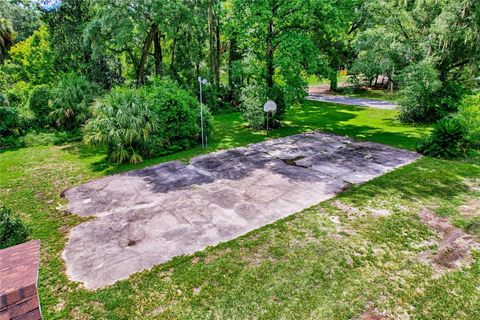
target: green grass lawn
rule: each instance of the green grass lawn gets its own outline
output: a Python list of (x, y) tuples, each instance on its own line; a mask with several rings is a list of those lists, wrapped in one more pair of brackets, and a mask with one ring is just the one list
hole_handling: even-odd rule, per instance
[[(351, 97), (378, 100), (390, 101), (395, 103), (399, 103), (400, 97), (398, 90), (395, 90), (392, 95), (389, 90), (375, 89), (367, 88), (369, 89), (356, 89), (355, 91), (353, 85), (348, 85), (348, 76), (342, 76), (339, 72), (338, 77), (338, 83), (341, 85), (336, 94), (344, 95)], [(329, 85), (330, 81), (327, 79), (321, 79), (314, 75), (305, 76), (305, 80), (308, 86), (312, 86)], [(342, 84), (347, 86), (341, 87)]]
[[(480, 165), (478, 157), (461, 161), (448, 161), (426, 158), (360, 186), (354, 187), (335, 198), (234, 240), (187, 257), (180, 257), (104, 289), (89, 292), (66, 278), (61, 254), (70, 229), (83, 220), (64, 211), (65, 201), (59, 195), (65, 189), (104, 175), (175, 159), (186, 160), (203, 152), (235, 147), (267, 139), (265, 132), (252, 133), (237, 113), (216, 116), (215, 130), (209, 142), (208, 151), (198, 148), (165, 157), (150, 160), (140, 165), (113, 165), (105, 162), (105, 150), (86, 147), (79, 143), (63, 146), (37, 147), (0, 150), (0, 196), (3, 203), (22, 215), (32, 228), (32, 237), (42, 239), (42, 254), (39, 284), (44, 319), (211, 319), (303, 319), (357, 319), (368, 310), (376, 310), (392, 319), (480, 319), (480, 254), (476, 251), (473, 263), (459, 270), (437, 274), (432, 266), (418, 260), (419, 253), (431, 247), (436, 234), (421, 222), (416, 213), (428, 207), (439, 215), (448, 217), (453, 224), (476, 236), (480, 236), (480, 215), (464, 215), (461, 208), (480, 196)], [(269, 134), (271, 138), (317, 129), (412, 150), (429, 131), (429, 127), (412, 127), (396, 122), (396, 111), (331, 105), (308, 101), (304, 106), (289, 109), (284, 127)], [(382, 217), (371, 214), (376, 209), (386, 209), (391, 213)]]
[(354, 91), (347, 89), (340, 90), (340, 94), (344, 94), (351, 97), (368, 99), (389, 101), (397, 103), (399, 102), (400, 98), (398, 91), (394, 91), (393, 94), (388, 90), (372, 89), (361, 89)]

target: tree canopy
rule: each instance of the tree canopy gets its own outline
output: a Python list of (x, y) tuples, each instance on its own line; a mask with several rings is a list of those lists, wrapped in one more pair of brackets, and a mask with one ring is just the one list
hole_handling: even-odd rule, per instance
[[(355, 87), (376, 85), (380, 75), (388, 80), (389, 89), (399, 89), (401, 94), (401, 120), (412, 122), (431, 122), (457, 111), (461, 99), (465, 94), (479, 86), (480, 36), (480, 4), (473, 0), (202, 0), (98, 0), (52, 0), (48, 1), (0, 0), (0, 89), (5, 99), (23, 108), (29, 100), (28, 96), (35, 86), (55, 87), (68, 75), (74, 74), (103, 89), (104, 94), (116, 87), (140, 88), (160, 79), (170, 80), (197, 97), (198, 77), (209, 79), (204, 94), (205, 102), (214, 112), (225, 110), (241, 110), (256, 117), (247, 121), (261, 124), (266, 121), (260, 111), (264, 99), (276, 99), (282, 110), (293, 104), (302, 102), (306, 95), (307, 79), (312, 75), (328, 80), (332, 91), (337, 90), (338, 71), (342, 70)], [(272, 117), (273, 125), (280, 125), (283, 111)]]

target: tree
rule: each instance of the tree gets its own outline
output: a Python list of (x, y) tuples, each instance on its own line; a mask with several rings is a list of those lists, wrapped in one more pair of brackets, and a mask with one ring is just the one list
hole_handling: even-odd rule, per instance
[(94, 6), (92, 1), (88, 0), (63, 0), (56, 6), (50, 6), (44, 10), (43, 20), (46, 22), (51, 36), (51, 42), (56, 54), (55, 55), (56, 65), (60, 66), (61, 71), (66, 72), (76, 72), (84, 74), (90, 81), (94, 81), (106, 88), (110, 88), (116, 81), (119, 77), (116, 73), (116, 61), (109, 60), (104, 56), (97, 55), (93, 57), (91, 46), (88, 40), (83, 37), (84, 30), (94, 15)]
[[(390, 0), (386, 1), (368, 0), (362, 8), (367, 18), (357, 42), (358, 56), (354, 64), (356, 71), (368, 77), (372, 76), (372, 67), (377, 68), (376, 72), (387, 74), (391, 80), (396, 77), (421, 82), (424, 78), (414, 79), (412, 70), (420, 68), (427, 70), (424, 66), (428, 65), (430, 70), (428, 74), (437, 74), (441, 86), (435, 90), (428, 90), (431, 96), (425, 96), (411, 89), (420, 86), (404, 82), (403, 99), (402, 107), (404, 111), (414, 108), (416, 116), (405, 115), (402, 119), (434, 121), (446, 113), (456, 110), (465, 88), (478, 73), (480, 57), (480, 32), (480, 5), (478, 1), (466, 0), (448, 0), (432, 1), (416, 0), (407, 2)], [(417, 110), (425, 110), (428, 114), (418, 115)], [(430, 102), (428, 106), (418, 107), (426, 101)]]
[[(130, 1), (121, 1), (103, 0), (97, 4), (96, 14), (86, 29), (86, 38), (90, 43), (95, 56), (102, 55), (123, 55), (133, 70), (134, 76), (137, 86), (142, 86), (149, 71), (149, 57), (153, 56), (154, 60), (153, 64), (155, 75), (161, 78), (164, 74), (164, 65), (165, 49), (163, 44), (167, 42), (167, 38), (171, 39), (170, 49), (171, 55), (171, 69), (175, 70), (176, 54), (179, 44), (178, 33), (188, 29), (184, 27), (189, 18), (193, 19), (194, 14), (187, 15), (190, 10), (188, 2), (175, 0), (162, 1), (158, 0)], [(176, 71), (172, 71), (174, 76)]]
[(34, 85), (51, 83), (55, 80), (57, 72), (53, 58), (54, 54), (50, 44), (50, 36), (46, 27), (42, 26), (39, 30), (35, 31), (30, 37), (14, 45), (10, 50), (10, 57), (6, 62), (6, 68), (10, 69), (9, 73), (14, 77), (13, 81), (24, 81)]
[(10, 20), (16, 33), (16, 41), (20, 41), (24, 40), (33, 34), (33, 32), (39, 28), (40, 24), (40, 11), (36, 1), (24, 0), (0, 0), (0, 18)]
[(3, 62), (6, 56), (8, 51), (13, 44), (14, 34), (13, 26), (11, 21), (4, 18), (0, 18), (0, 64), (3, 64)]
[(336, 0), (332, 1), (326, 0), (312, 0), (312, 16), (310, 24), (314, 41), (321, 53), (316, 74), (321, 77), (330, 79), (331, 91), (337, 90), (337, 72), (341, 66), (348, 65), (354, 58), (352, 47), (352, 43), (355, 39), (359, 27), (363, 21), (362, 11), (359, 9), (364, 0)]
[(297, 0), (293, 1), (273, 0), (234, 0), (233, 5), (234, 15), (238, 20), (236, 24), (237, 32), (236, 40), (240, 48), (244, 53), (244, 65), (247, 71), (247, 81), (252, 78), (263, 85), (268, 89), (272, 89), (276, 82), (285, 84), (288, 97), (293, 101), (304, 99), (304, 82), (301, 78), (302, 70), (315, 69), (318, 56), (318, 51), (309, 35), (308, 17), (311, 7), (308, 1)]

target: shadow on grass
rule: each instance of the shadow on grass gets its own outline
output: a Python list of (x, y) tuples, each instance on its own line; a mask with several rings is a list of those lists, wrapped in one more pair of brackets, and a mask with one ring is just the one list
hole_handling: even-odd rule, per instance
[(401, 194), (402, 198), (414, 202), (430, 202), (436, 206), (435, 199), (441, 198), (444, 201), (450, 201), (463, 194), (469, 192), (469, 187), (464, 179), (472, 178), (480, 176), (480, 166), (475, 167), (465, 161), (452, 161), (442, 160), (425, 157), (416, 162), (415, 165), (410, 165), (377, 178), (362, 186), (356, 186), (342, 195), (346, 197), (353, 197), (355, 201), (362, 202), (372, 198), (380, 194), (391, 195)]
[(334, 133), (351, 137), (356, 139), (377, 142), (401, 148), (413, 150), (428, 132), (428, 127), (415, 127), (402, 124), (396, 121), (396, 111), (332, 104), (312, 101), (308, 101), (301, 106), (293, 107), (288, 110), (282, 127), (271, 131), (267, 135), (266, 131), (255, 132), (250, 129), (239, 113), (222, 114), (215, 117), (214, 124), (214, 130), (208, 142), (208, 148), (202, 150), (200, 146), (170, 155), (145, 160), (142, 164), (117, 164), (109, 162), (106, 153), (106, 148), (90, 147), (80, 144), (73, 144), (63, 150), (85, 159), (92, 158), (105, 155), (102, 160), (91, 162), (91, 169), (95, 172), (103, 172), (107, 174), (113, 174), (175, 160), (187, 161), (193, 157), (203, 154), (219, 150), (229, 149), (263, 141), (269, 139), (278, 138), (305, 132), (316, 130)]

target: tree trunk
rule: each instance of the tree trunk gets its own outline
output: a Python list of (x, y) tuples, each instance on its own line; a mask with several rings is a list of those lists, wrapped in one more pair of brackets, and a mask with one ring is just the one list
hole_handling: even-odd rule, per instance
[(151, 45), (153, 41), (154, 35), (158, 32), (158, 28), (156, 24), (153, 24), (150, 29), (145, 40), (140, 61), (137, 72), (137, 87), (141, 87), (144, 83), (145, 67), (149, 51), (150, 51)]
[(234, 85), (235, 81), (233, 71), (233, 63), (236, 59), (237, 55), (237, 41), (235, 37), (231, 37), (229, 45), (228, 64), (228, 83), (230, 90), (233, 90)]
[(179, 27), (177, 26), (174, 39), (173, 40), (171, 48), (171, 59), (170, 68), (172, 76), (177, 77), (176, 71), (175, 68), (175, 52), (177, 40), (177, 36), (179, 31)]
[(274, 74), (275, 70), (274, 63), (274, 54), (273, 41), (274, 27), (272, 19), (269, 23), (268, 27), (267, 40), (267, 50), (266, 55), (267, 71), (266, 80), (267, 88), (273, 88), (274, 84)]
[(221, 29), (220, 24), (220, 7), (219, 0), (217, 0), (216, 11), (215, 19), (216, 31), (216, 53), (215, 74), (215, 79), (218, 87), (220, 84), (220, 77), (221, 55), (221, 40), (220, 33)]
[(335, 69), (331, 71), (329, 75), (330, 85), (330, 91), (334, 92), (338, 90), (338, 82), (337, 73), (336, 69)]
[(155, 68), (155, 72), (156, 76), (162, 78), (163, 76), (163, 55), (161, 43), (161, 35), (159, 31), (157, 31), (154, 36), (154, 48)]
[(215, 50), (215, 41), (214, 36), (215, 38), (214, 15), (213, 8), (215, 0), (210, 0), (208, 7), (208, 18), (209, 40), (209, 47), (210, 69), (210, 76), (211, 80), (213, 78), (215, 83), (215, 77), (216, 71), (215, 64), (216, 60), (215, 55), (216, 51)]

